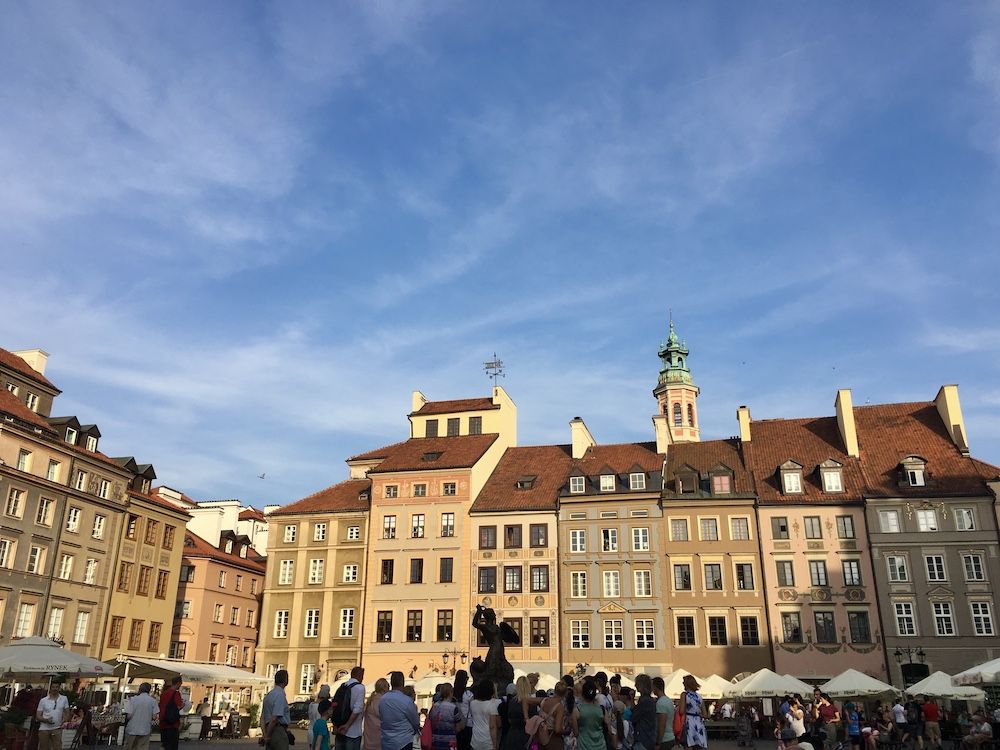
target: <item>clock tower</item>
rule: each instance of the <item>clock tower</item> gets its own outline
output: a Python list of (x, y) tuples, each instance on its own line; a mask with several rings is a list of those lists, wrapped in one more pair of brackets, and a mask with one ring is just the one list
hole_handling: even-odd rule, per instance
[(657, 385), (653, 392), (658, 404), (658, 413), (665, 416), (670, 432), (671, 442), (698, 442), (700, 438), (696, 400), (701, 390), (693, 384), (688, 364), (688, 350), (685, 342), (678, 338), (671, 316), (667, 341), (661, 344), (658, 353), (662, 363)]

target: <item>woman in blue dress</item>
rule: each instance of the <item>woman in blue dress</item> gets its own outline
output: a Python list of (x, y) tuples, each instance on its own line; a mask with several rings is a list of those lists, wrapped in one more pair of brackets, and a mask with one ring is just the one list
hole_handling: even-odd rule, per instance
[(703, 718), (703, 705), (701, 696), (696, 691), (701, 687), (692, 675), (686, 675), (683, 680), (685, 690), (681, 697), (682, 705), (681, 707), (685, 714), (685, 722), (682, 737), (684, 747), (690, 750), (694, 748), (701, 748), (707, 750), (707, 734)]

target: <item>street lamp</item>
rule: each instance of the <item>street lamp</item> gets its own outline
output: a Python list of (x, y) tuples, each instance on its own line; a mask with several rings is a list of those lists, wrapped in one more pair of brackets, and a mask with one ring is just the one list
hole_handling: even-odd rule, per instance
[(909, 664), (914, 664), (913, 658), (915, 655), (921, 664), (925, 662), (926, 658), (926, 654), (920, 646), (915, 648), (913, 647), (896, 648), (893, 655), (897, 662), (901, 664), (904, 656), (907, 658)]
[[(449, 660), (449, 657), (455, 657), (456, 661), (460, 659), (462, 665), (465, 665), (468, 659), (468, 655), (466, 652), (453, 649), (452, 650), (446, 651), (442, 654), (442, 658), (446, 671)], [(451, 667), (451, 673), (453, 676), (456, 672), (457, 663)]]

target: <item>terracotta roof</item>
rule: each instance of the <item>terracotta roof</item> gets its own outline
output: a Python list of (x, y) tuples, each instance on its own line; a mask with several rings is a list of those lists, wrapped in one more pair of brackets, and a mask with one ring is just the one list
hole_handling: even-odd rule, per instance
[(45, 433), (50, 435), (54, 434), (54, 430), (45, 419), (29, 409), (15, 396), (5, 388), (0, 388), (0, 411), (32, 426), (41, 428)]
[(129, 490), (128, 495), (132, 498), (142, 500), (171, 511), (181, 516), (190, 518), (190, 514), (182, 508), (156, 496), (151, 494), (144, 494), (133, 490)]
[(422, 415), (420, 416), (439, 414), (500, 409), (499, 405), (494, 403), (491, 397), (481, 397), (477, 398), (441, 401), (428, 401), (419, 409), (411, 414)]
[(23, 359), (19, 356), (7, 350), (0, 348), (0, 366), (5, 366), (28, 378), (33, 380), (61, 393), (57, 387), (43, 375), (35, 370)]
[[(566, 483), (572, 464), (571, 445), (552, 445), (547, 446), (513, 447), (507, 449), (471, 507), (471, 512), (538, 511), (556, 511), (561, 490)], [(518, 480), (534, 477), (529, 488), (521, 489), (517, 487)]]
[(991, 481), (993, 480), (1000, 479), (1000, 467), (985, 462), (978, 459), (972, 458), (973, 465), (977, 468), (980, 474), (983, 478)]
[[(841, 437), (836, 417), (817, 417), (811, 418), (762, 420), (750, 422), (751, 441), (742, 445), (748, 467), (753, 474), (760, 503), (826, 503), (861, 502), (864, 490), (864, 483), (858, 459), (846, 455), (846, 448)], [(787, 494), (783, 492), (778, 467), (789, 460), (801, 464), (803, 493)], [(824, 492), (818, 466), (829, 459), (842, 464), (842, 482), (844, 491), (837, 493)]]
[(645, 471), (662, 471), (664, 455), (656, 453), (656, 442), (597, 445), (589, 448), (582, 458), (574, 461), (574, 466), (590, 477), (601, 473), (606, 467), (618, 474), (626, 473), (635, 466), (639, 466)]
[(267, 518), (261, 511), (255, 508), (246, 508), (241, 511), (238, 516), (238, 520), (242, 521), (253, 520), (262, 521), (266, 522)]
[[(862, 469), (869, 494), (888, 496), (927, 496), (957, 494), (985, 494), (989, 492), (978, 467), (971, 458), (962, 455), (949, 436), (933, 401), (854, 407), (860, 449)], [(926, 460), (926, 486), (914, 487), (900, 483), (899, 463), (910, 455), (919, 456)]]
[[(367, 479), (350, 479), (334, 485), (274, 511), (269, 515), (272, 517), (289, 515), (331, 512), (364, 511), (370, 507), (370, 493), (371, 481)], [(362, 493), (366, 493), (366, 499), (361, 498)]]
[(721, 464), (733, 471), (733, 495), (753, 494), (754, 488), (753, 478), (746, 466), (740, 451), (739, 440), (733, 439), (672, 444), (668, 449), (666, 470), (664, 478), (668, 495), (674, 495), (676, 486), (674, 482), (675, 473), (686, 465), (698, 471), (700, 478), (707, 478), (709, 471)]
[(266, 570), (265, 564), (258, 559), (252, 558), (253, 548), (248, 546), (247, 557), (242, 557), (236, 553), (228, 553), (221, 549), (213, 546), (208, 541), (187, 530), (184, 535), (183, 557), (206, 557), (218, 561), (264, 574)]
[(66, 447), (75, 452), (80, 454), (105, 463), (120, 471), (125, 468), (114, 459), (99, 451), (91, 451), (79, 445), (71, 445), (67, 443)]
[(406, 440), (391, 444), (369, 451), (352, 456), (346, 460), (349, 461), (383, 459), (387, 457), (391, 452), (408, 442)]
[(412, 438), (392, 448), (380, 464), (371, 473), (378, 473), (443, 469), (467, 468), (473, 466), (496, 440), (499, 436), (494, 434), (428, 438)]

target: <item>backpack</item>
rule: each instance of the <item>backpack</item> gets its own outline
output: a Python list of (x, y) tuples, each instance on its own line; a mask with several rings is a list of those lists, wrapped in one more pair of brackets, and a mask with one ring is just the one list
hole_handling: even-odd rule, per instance
[(178, 724), (180, 720), (180, 712), (177, 703), (177, 698), (178, 694), (176, 690), (171, 690), (170, 697), (164, 709), (162, 719), (162, 723), (167, 725)]
[(331, 720), (336, 728), (347, 723), (352, 714), (351, 705), (351, 691), (354, 685), (359, 684), (352, 678), (346, 682), (339, 686), (332, 699), (334, 705)]
[(681, 742), (681, 735), (683, 731), (686, 715), (686, 691), (681, 693), (680, 700), (673, 717), (673, 723), (672, 727), (675, 738)]

